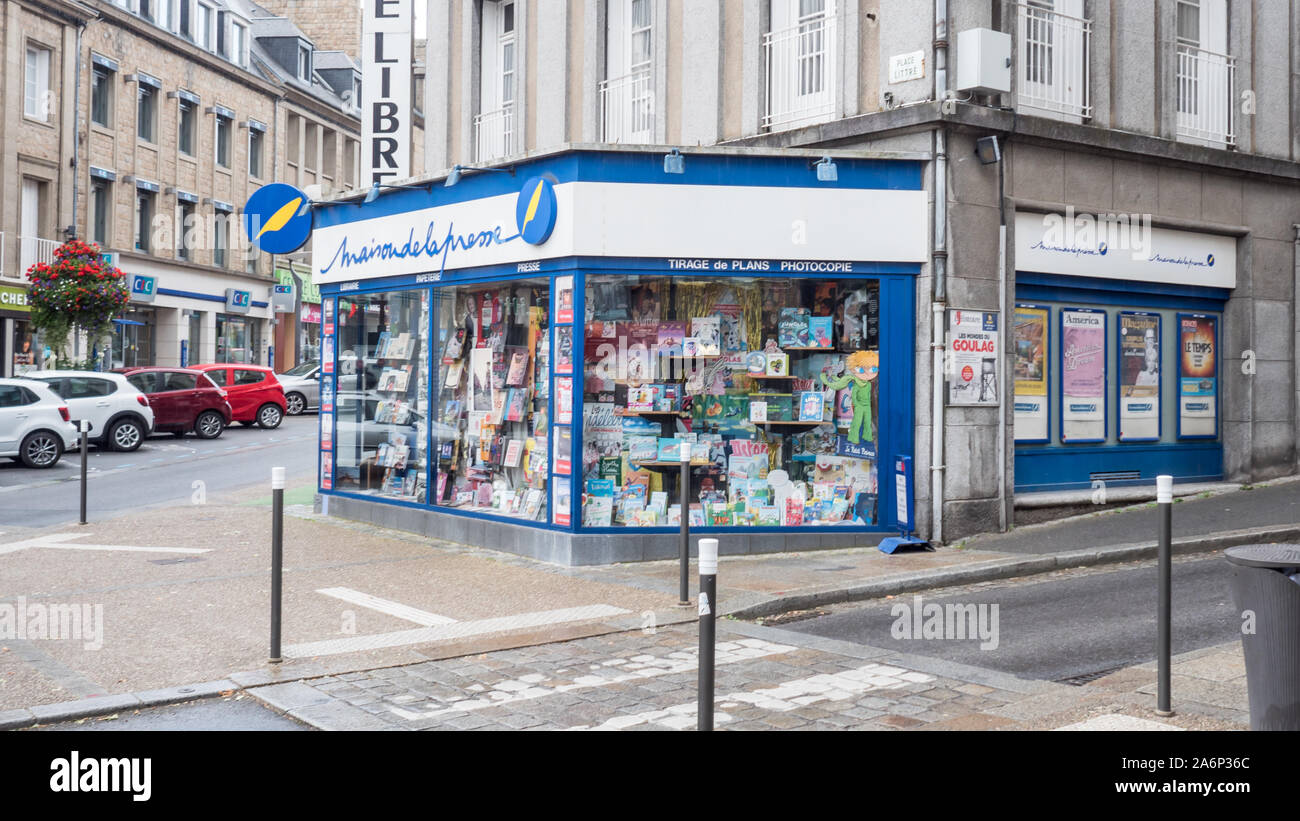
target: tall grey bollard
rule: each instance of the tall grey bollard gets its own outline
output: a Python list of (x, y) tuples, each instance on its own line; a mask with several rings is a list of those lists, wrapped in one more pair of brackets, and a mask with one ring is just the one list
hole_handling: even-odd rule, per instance
[(1170, 688), (1171, 644), (1171, 537), (1172, 475), (1158, 475), (1157, 480), (1157, 503), (1159, 511), (1159, 537), (1158, 554), (1159, 576), (1158, 613), (1158, 693), (1156, 714), (1162, 716), (1172, 716)]
[(699, 603), (699, 666), (697, 720), (697, 731), (713, 731), (713, 716), (715, 675), (716, 612), (717, 608), (716, 581), (718, 566), (718, 539), (704, 538), (699, 541), (699, 566), (700, 580)]
[(690, 444), (683, 441), (679, 447), (680, 475), (680, 495), (681, 499), (679, 565), (679, 605), (689, 605), (689, 501), (690, 475)]
[(281, 663), (281, 608), (282, 586), (283, 544), (283, 499), (285, 483), (285, 467), (273, 467), (271, 473), (272, 495), (272, 568), (271, 591), (271, 631), (269, 663)]
[(80, 515), (79, 524), (83, 525), (87, 524), (88, 469), (88, 434), (91, 423), (87, 420), (79, 420), (80, 440), (81, 473), (80, 480)]

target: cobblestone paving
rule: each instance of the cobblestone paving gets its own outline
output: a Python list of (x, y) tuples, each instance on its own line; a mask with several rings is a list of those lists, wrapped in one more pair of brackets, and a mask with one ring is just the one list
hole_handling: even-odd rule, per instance
[[(698, 661), (695, 627), (683, 625), (648, 634), (630, 633), (584, 639), (252, 689), (252, 695), (322, 728), (334, 728), (340, 710), (352, 715), (338, 726), (381, 729), (628, 730), (694, 729), (696, 723)], [(911, 729), (998, 708), (1023, 695), (849, 655), (731, 633), (720, 625), (716, 670), (715, 723), (720, 730), (772, 730)]]

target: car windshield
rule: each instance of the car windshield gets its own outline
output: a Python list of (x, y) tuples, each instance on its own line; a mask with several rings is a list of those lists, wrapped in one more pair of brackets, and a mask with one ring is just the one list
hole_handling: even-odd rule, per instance
[(285, 372), (286, 376), (307, 376), (319, 367), (318, 361), (307, 361)]

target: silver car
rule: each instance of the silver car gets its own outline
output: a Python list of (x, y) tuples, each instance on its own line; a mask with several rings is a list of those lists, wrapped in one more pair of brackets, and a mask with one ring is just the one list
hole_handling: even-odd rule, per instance
[(299, 415), (308, 410), (317, 410), (319, 406), (320, 384), (320, 361), (313, 360), (302, 363), (282, 374), (277, 374), (278, 381), (282, 384), (286, 401), (286, 410), (289, 415)]

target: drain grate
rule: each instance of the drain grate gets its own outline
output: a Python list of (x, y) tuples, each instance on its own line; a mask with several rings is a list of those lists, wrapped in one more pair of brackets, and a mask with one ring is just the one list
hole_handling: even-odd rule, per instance
[(1080, 674), (1055, 680), (1056, 683), (1066, 684), (1073, 686), (1082, 686), (1122, 669), (1122, 666), (1118, 666)]

